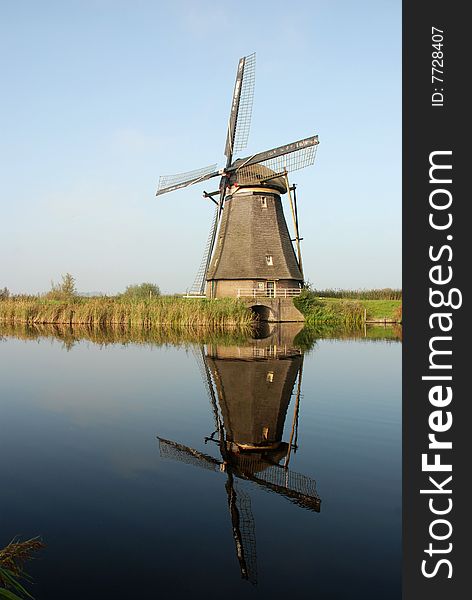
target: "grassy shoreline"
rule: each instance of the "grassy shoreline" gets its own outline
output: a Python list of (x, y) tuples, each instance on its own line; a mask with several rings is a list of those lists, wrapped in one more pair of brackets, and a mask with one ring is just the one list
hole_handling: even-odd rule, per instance
[[(127, 299), (122, 296), (112, 297), (74, 297), (67, 299), (53, 299), (42, 296), (34, 297), (19, 296), (0, 300), (0, 322), (7, 323), (73, 325), (108, 327), (115, 326), (139, 328), (145, 329), (166, 327), (217, 330), (237, 328), (249, 331), (255, 324), (255, 316), (244, 302), (234, 298), (212, 299), (189, 299), (177, 296), (162, 296), (145, 299)], [(294, 304), (304, 316), (307, 325), (352, 326), (360, 326), (366, 323), (401, 323), (401, 300), (377, 299), (352, 299), (320, 297), (309, 291), (294, 299)]]
[(294, 304), (305, 317), (305, 322), (309, 325), (316, 325), (321, 324), (332, 325), (359, 326), (369, 323), (402, 323), (402, 300), (368, 299), (353, 299), (320, 297), (309, 291), (294, 299)]
[(0, 321), (8, 323), (78, 325), (97, 326), (120, 326), (145, 328), (158, 327), (182, 327), (218, 329), (239, 327), (245, 329), (253, 326), (253, 316), (243, 303), (235, 299), (222, 299), (218, 300), (196, 299), (191, 300), (179, 297), (160, 297), (143, 300), (129, 300), (117, 297), (108, 297), (88, 298), (78, 297), (67, 300), (53, 300), (40, 297), (8, 298), (0, 302)]

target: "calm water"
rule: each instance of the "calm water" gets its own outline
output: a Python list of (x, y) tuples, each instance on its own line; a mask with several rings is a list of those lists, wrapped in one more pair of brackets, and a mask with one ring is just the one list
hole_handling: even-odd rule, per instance
[(0, 548), (16, 535), (25, 538), (41, 535), (48, 547), (26, 566), (36, 583), (30, 588), (37, 600), (163, 598), (205, 598), (218, 594), (226, 598), (313, 597), (322, 599), (400, 599), (401, 489), (401, 344), (396, 341), (357, 339), (319, 339), (303, 355), (292, 330), (277, 331), (265, 339), (243, 343), (180, 346), (136, 343), (99, 345), (86, 340), (69, 343), (45, 334), (27, 339), (0, 332), (0, 476)]

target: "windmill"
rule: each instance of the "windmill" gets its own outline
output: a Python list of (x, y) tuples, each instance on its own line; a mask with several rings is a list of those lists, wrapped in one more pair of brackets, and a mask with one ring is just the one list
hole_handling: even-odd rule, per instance
[[(161, 457), (173, 459), (218, 473), (226, 478), (225, 486), (236, 554), (242, 578), (253, 583), (257, 582), (257, 568), (255, 527), (249, 495), (237, 482), (242, 481), (250, 482), (267, 491), (281, 495), (301, 507), (316, 512), (320, 511), (320, 501), (314, 480), (289, 468), (292, 448), (296, 451), (303, 357), (299, 350), (277, 343), (264, 344), (256, 343), (248, 347), (208, 347), (207, 352), (202, 345), (195, 353), (210, 402), (215, 422), (215, 430), (204, 442), (215, 442), (220, 453), (218, 458), (176, 442), (158, 437)], [(282, 442), (284, 422), (292, 395), (296, 396), (289, 442)]]
[[(303, 281), (303, 275), (296, 191), (296, 187), (289, 184), (288, 173), (313, 164), (318, 143), (317, 135), (242, 158), (235, 157), (247, 144), (251, 121), (255, 79), (255, 53), (239, 59), (231, 106), (225, 147), (226, 165), (218, 170), (215, 164), (197, 170), (160, 178), (156, 196), (217, 177), (220, 177), (219, 190), (203, 194), (215, 204), (214, 214), (202, 261), (191, 290), (192, 294), (208, 296), (212, 298), (238, 296), (291, 296), (299, 294)], [(283, 211), (281, 195), (288, 193), (293, 221), (295, 237), (291, 239)], [(294, 251), (293, 242), (298, 252)]]

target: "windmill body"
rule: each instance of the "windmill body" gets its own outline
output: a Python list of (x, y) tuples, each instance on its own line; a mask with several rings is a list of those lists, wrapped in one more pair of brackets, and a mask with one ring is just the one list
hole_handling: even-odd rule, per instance
[[(319, 137), (314, 136), (243, 158), (235, 158), (236, 154), (246, 147), (250, 128), (255, 77), (255, 53), (239, 60), (232, 101), (225, 148), (226, 166), (218, 170), (215, 165), (178, 175), (161, 177), (157, 195), (172, 191), (216, 177), (220, 179), (219, 189), (211, 193), (204, 192), (204, 196), (215, 203), (215, 213), (201, 265), (191, 292), (213, 298), (226, 297), (291, 297), (299, 294), (303, 284), (303, 275), (295, 187), (289, 184), (287, 173), (313, 164)], [(290, 234), (284, 214), (281, 197), (288, 194), (293, 220), (294, 239)], [(292, 242), (296, 242), (296, 253)]]
[(276, 186), (275, 182), (269, 182), (265, 185), (232, 187), (226, 197), (225, 205), (210, 266), (206, 278), (206, 296), (211, 297), (232, 297), (241, 295), (241, 290), (256, 290), (261, 294), (273, 295), (279, 290), (300, 288), (303, 282), (303, 277), (293, 248), (282, 205), (281, 194), (285, 192), (285, 185)]

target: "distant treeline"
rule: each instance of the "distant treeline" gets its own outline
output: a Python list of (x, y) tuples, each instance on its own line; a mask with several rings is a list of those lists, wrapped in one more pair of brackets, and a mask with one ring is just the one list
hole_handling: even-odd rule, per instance
[(400, 289), (382, 288), (384, 289), (362, 289), (356, 290), (334, 289), (326, 289), (320, 290), (312, 289), (315, 295), (324, 298), (354, 299), (361, 300), (402, 300), (402, 290)]

